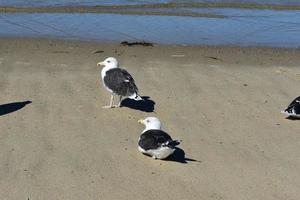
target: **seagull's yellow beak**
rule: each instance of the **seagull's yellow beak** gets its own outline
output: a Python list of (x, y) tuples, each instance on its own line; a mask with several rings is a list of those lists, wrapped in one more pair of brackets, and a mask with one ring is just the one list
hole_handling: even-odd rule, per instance
[(101, 62), (97, 63), (97, 66), (104, 66), (105, 65), (104, 62)]
[(144, 124), (144, 120), (143, 119), (139, 119), (141, 120), (138, 120), (138, 123)]

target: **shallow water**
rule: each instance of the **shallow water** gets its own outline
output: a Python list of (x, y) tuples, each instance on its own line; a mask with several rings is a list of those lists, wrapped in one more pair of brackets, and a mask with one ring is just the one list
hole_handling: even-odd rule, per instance
[[(71, 39), (114, 42), (129, 41), (145, 41), (162, 44), (197, 45), (222, 45), (245, 46), (260, 46), (289, 47), (296, 48), (300, 47), (300, 10), (277, 10), (263, 9), (258, 6), (259, 9), (219, 8), (186, 6), (180, 7), (175, 5), (175, 7), (153, 7), (149, 8), (145, 7), (131, 8), (122, 7), (117, 12), (122, 12), (122, 15), (114, 13), (109, 10), (103, 10), (99, 13), (93, 13), (86, 11), (83, 13), (64, 13), (64, 11), (59, 13), (41, 13), (0, 13), (0, 36), (31, 37), (45, 37)], [(183, 1), (165, 0), (156, 1), (152, 0), (144, 1), (125, 0), (105, 1), (71, 0), (51, 1), (33, 0), (29, 1), (17, 0), (1, 0), (0, 6), (6, 5), (23, 6), (74, 6), (113, 5), (123, 5), (161, 3), (179, 3)], [(238, 1), (230, 0), (220, 0), (202, 1), (184, 1), (185, 2), (219, 2), (260, 3), (265, 4), (267, 3), (289, 5), (300, 5), (300, 1), (267, 0), (263, 1), (249, 0)]]
[[(107, 14), (91, 14), (93, 13), (80, 14), (0, 14), (0, 36), (35, 37), (46, 37), (70, 39), (106, 41), (112, 42), (131, 41), (146, 41), (163, 44), (198, 45), (227, 45), (250, 46), (300, 47), (300, 11), (247, 10), (242, 9), (205, 9), (205, 12), (223, 14), (226, 18), (185, 17), (177, 16), (154, 16)], [(203, 12), (201, 9), (196, 11)]]

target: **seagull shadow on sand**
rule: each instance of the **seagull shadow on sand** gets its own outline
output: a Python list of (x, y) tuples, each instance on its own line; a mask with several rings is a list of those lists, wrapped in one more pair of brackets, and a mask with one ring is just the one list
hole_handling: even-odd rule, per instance
[(194, 159), (192, 159), (185, 157), (185, 153), (183, 149), (176, 147), (175, 148), (175, 152), (167, 158), (163, 160), (177, 162), (185, 164), (189, 163), (188, 162), (188, 161), (193, 162), (202, 162)]
[(33, 103), (30, 101), (25, 101), (23, 102), (16, 102), (0, 105), (0, 116), (8, 114), (14, 112), (23, 108), (24, 107), (28, 104)]
[(127, 107), (132, 109), (139, 110), (145, 112), (154, 112), (155, 106), (155, 102), (152, 100), (151, 100), (149, 96), (142, 96), (143, 100), (137, 101), (127, 98), (122, 101), (121, 103), (121, 107)]
[[(173, 154), (168, 157), (164, 159), (161, 160), (165, 161), (169, 161), (176, 162), (184, 164), (186, 164), (189, 162), (187, 161), (193, 162), (197, 162), (201, 163), (202, 162), (194, 159), (192, 159), (185, 157), (185, 152), (181, 148), (175, 147), (175, 150)], [(147, 154), (143, 154), (146, 156), (151, 157), (151, 156)]]
[(289, 117), (286, 117), (286, 119), (294, 121), (300, 120), (300, 118), (295, 117), (291, 116), (287, 116)]

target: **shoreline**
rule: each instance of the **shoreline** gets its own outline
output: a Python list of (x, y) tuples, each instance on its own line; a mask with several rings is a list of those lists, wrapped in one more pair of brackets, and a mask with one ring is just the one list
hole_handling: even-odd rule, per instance
[(233, 48), (248, 49), (252, 49), (281, 50), (296, 51), (300, 50), (300, 46), (295, 47), (285, 46), (260, 45), (254, 44), (253, 45), (229, 44), (179, 44), (157, 43), (145, 40), (133, 39), (118, 41), (116, 40), (94, 39), (75, 38), (71, 36), (61, 36), (63, 37), (55, 36), (47, 36), (43, 37), (39, 36), (8, 36), (4, 35), (0, 36), (0, 41), (7, 40), (34, 40), (57, 41), (76, 43), (76, 42), (81, 43), (85, 43), (104, 44), (113, 45), (128, 46), (121, 43), (137, 43), (139, 44), (133, 45), (134, 46), (140, 46), (142, 47), (143, 45), (139, 43), (147, 43), (151, 46), (174, 47), (181, 47), (202, 48)]
[[(265, 51), (269, 53), (269, 54), (276, 53), (276, 55), (282, 53), (282, 52), (296, 54), (300, 53), (300, 47), (285, 47), (253, 45), (245, 46), (247, 45), (213, 45), (197, 44), (193, 45), (177, 44), (166, 44), (152, 43), (147, 41), (141, 40), (137, 40), (119, 41), (95, 40), (76, 39), (72, 38), (47, 37), (26, 37), (4, 36), (0, 36), (0, 42), (10, 41), (31, 42), (41, 41), (42, 42), (61, 42), (66, 44), (70, 43), (71, 44), (84, 44), (92, 46), (101, 45), (105, 45), (118, 47), (131, 48), (146, 48), (144, 49), (151, 48), (159, 47), (168, 48), (175, 48), (208, 49), (222, 49), (243, 50), (247, 50), (252, 53), (255, 53), (255, 51)], [(127, 43), (138, 43), (131, 46), (126, 44)], [(145, 46), (141, 43), (146, 42)], [(285, 60), (283, 56), (281, 59)], [(121, 44), (125, 42), (125, 45)]]

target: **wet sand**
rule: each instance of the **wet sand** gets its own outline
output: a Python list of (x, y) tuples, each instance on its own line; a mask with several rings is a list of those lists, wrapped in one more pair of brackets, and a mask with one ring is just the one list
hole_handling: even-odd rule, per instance
[[(223, 8), (242, 9), (279, 10), (300, 10), (300, 5), (293, 5), (285, 4), (287, 5), (273, 4), (249, 3), (196, 3), (188, 2), (186, 3), (161, 3), (153, 4), (127, 5), (101, 5), (87, 6), (83, 5), (71, 6), (19, 6), (21, 7), (13, 6), (0, 6), (0, 13), (111, 13), (145, 15), (152, 15), (156, 13), (158, 15), (174, 15), (167, 12), (163, 12), (147, 11), (147, 9), (160, 9), (162, 8), (167, 9), (190, 8)], [(205, 13), (196, 13), (178, 12), (175, 16), (183, 16), (206, 17), (221, 17), (223, 16), (209, 14)]]
[[(259, 199), (268, 200), (299, 199), (300, 176), (298, 176), (300, 168), (299, 150), (300, 132), (299, 120), (287, 120), (280, 112), (294, 98), (299, 95), (300, 72), (299, 65), (300, 50), (292, 49), (219, 47), (190, 47), (178, 46), (130, 47), (111, 44), (35, 39), (7, 39), (0, 39), (0, 86), (1, 90), (0, 123), (0, 196), (4, 199), (130, 199)], [(109, 102), (109, 95), (101, 85), (100, 76), (100, 68), (95, 64), (108, 56), (116, 56), (120, 62), (134, 77), (142, 96), (150, 96), (155, 103), (155, 112), (145, 112), (125, 107), (108, 110), (100, 108)], [(137, 141), (142, 128), (136, 121), (147, 116), (159, 116), (163, 124), (163, 129), (171, 134), (173, 138), (183, 140), (179, 147), (186, 153), (187, 163), (182, 163), (182, 150), (170, 161), (155, 160), (139, 153), (137, 149)], [(23, 101), (33, 101), (22, 106)]]
[(129, 15), (140, 15), (145, 16), (149, 15), (154, 16), (175, 16), (194, 17), (217, 18), (226, 18), (227, 16), (221, 14), (213, 13), (208, 13), (204, 11), (200, 12), (196, 10), (192, 11), (180, 10), (185, 8), (192, 9), (218, 9), (222, 8), (237, 9), (274, 10), (280, 10), (287, 11), (296, 10), (296, 11), (300, 10), (300, 5), (288, 5), (266, 4), (237, 3), (159, 3), (157, 4), (126, 5), (108, 5), (86, 6), (53, 6), (39, 7), (35, 6), (31, 7), (0, 6), (0, 13), (99, 13), (103, 13)]

